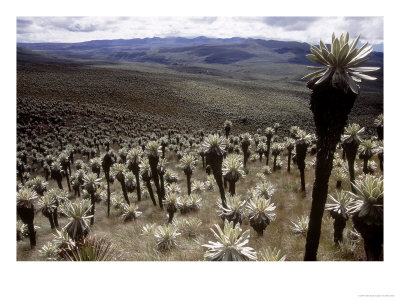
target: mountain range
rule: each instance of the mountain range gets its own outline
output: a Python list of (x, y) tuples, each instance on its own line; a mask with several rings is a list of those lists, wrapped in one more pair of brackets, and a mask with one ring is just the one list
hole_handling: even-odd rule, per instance
[[(237, 37), (224, 39), (218, 38), (211, 38), (201, 36), (192, 39), (179, 37), (167, 38), (155, 38), (134, 39), (98, 40), (76, 43), (17, 43), (17, 62), (32, 61), (47, 63), (65, 63), (78, 62), (93, 63), (97, 62), (120, 63), (132, 62), (141, 63), (154, 63), (172, 66), (195, 64), (231, 65), (281, 63), (300, 64), (313, 64), (304, 56), (310, 52), (310, 44), (292, 41), (283, 41), (242, 38)], [(383, 52), (373, 52), (367, 64), (376, 66), (383, 67)]]

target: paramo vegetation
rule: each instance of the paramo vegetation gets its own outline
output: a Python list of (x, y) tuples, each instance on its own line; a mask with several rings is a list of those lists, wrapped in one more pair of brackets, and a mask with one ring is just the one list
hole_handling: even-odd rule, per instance
[(358, 38), (350, 43), (347, 35), (333, 36), (331, 46), (321, 43), (319, 48), (313, 46), (309, 58), (322, 67), (312, 66), (311, 81), (307, 85), (312, 90), (311, 107), (317, 132), (306, 131), (300, 125), (287, 128), (275, 122), (258, 130), (236, 131), (236, 123), (229, 120), (212, 120), (220, 130), (208, 127), (193, 129), (177, 119), (175, 123), (120, 107), (113, 102), (82, 103), (57, 100), (21, 97), (17, 98), (17, 221), (17, 260), (81, 261), (94, 260), (232, 260), (236, 261), (333, 260), (383, 260), (383, 115), (377, 115), (370, 125), (376, 127), (376, 135), (367, 134), (361, 125), (347, 122), (347, 116), (360, 89), (359, 82), (373, 78), (362, 73), (376, 70), (371, 67), (360, 67), (371, 50), (366, 46), (356, 49)]

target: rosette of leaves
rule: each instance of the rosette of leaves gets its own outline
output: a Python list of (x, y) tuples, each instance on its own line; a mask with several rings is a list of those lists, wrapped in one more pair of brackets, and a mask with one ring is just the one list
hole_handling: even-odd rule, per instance
[(179, 179), (176, 173), (169, 169), (167, 169), (165, 173), (165, 181), (169, 184), (173, 183), (177, 183)]
[(88, 220), (92, 217), (88, 214), (92, 206), (85, 200), (81, 200), (83, 201), (78, 201), (67, 203), (62, 208), (63, 213), (69, 218), (69, 222), (67, 224), (64, 229), (68, 234), (71, 238), (71, 239), (75, 241), (79, 241), (83, 240), (85, 236), (89, 233), (90, 229)]
[(223, 231), (218, 224), (215, 224), (216, 232), (211, 228), (213, 234), (217, 241), (216, 242), (210, 241), (202, 246), (208, 249), (204, 255), (204, 260), (215, 261), (244, 261), (255, 260), (257, 259), (257, 255), (254, 249), (250, 247), (246, 246), (249, 242), (250, 230), (242, 231), (239, 224), (234, 225), (233, 222), (229, 222), (225, 219)]
[(307, 58), (321, 66), (319, 67), (307, 67), (311, 70), (315, 71), (302, 78), (311, 80), (307, 84), (307, 88), (314, 89), (318, 86), (329, 85), (335, 88), (343, 90), (346, 92), (350, 89), (355, 94), (359, 93), (359, 83), (363, 80), (374, 80), (377, 78), (362, 74), (364, 73), (379, 70), (379, 67), (358, 67), (368, 60), (367, 56), (374, 50), (366, 43), (359, 49), (356, 48), (360, 35), (349, 44), (349, 32), (345, 36), (342, 34), (339, 39), (333, 32), (331, 49), (329, 50), (323, 41), (320, 41), (320, 48), (311, 45), (311, 54), (306, 55)]
[(168, 223), (171, 223), (173, 219), (174, 214), (177, 210), (178, 204), (178, 202), (180, 198), (177, 193), (170, 192), (168, 193), (167, 193), (164, 200), (163, 199), (163, 203), (166, 207), (166, 209), (169, 215)]
[(159, 251), (168, 251), (173, 248), (177, 247), (177, 237), (182, 233), (179, 233), (177, 228), (171, 224), (167, 224), (169, 225), (162, 225), (157, 227), (155, 231), (154, 236), (156, 240), (157, 247)]
[(261, 261), (285, 261), (286, 259), (286, 255), (283, 255), (280, 249), (268, 247), (266, 248), (261, 250), (258, 254), (258, 260)]
[(118, 193), (116, 193), (111, 195), (111, 202), (115, 209), (119, 209), (123, 207), (124, 201), (124, 199), (122, 195)]
[(231, 195), (235, 195), (235, 185), (237, 181), (241, 178), (245, 177), (244, 165), (240, 156), (236, 154), (231, 154), (223, 161), (222, 168), (222, 174), (229, 183), (229, 191)]
[(345, 168), (341, 167), (335, 167), (332, 172), (333, 176), (337, 183), (336, 184), (336, 188), (340, 189), (342, 185), (342, 182), (346, 180), (347, 178), (347, 174)]
[(192, 211), (197, 211), (199, 210), (201, 206), (202, 198), (197, 194), (191, 194), (189, 198), (189, 210)]
[(256, 185), (255, 189), (259, 196), (262, 196), (266, 198), (266, 199), (270, 199), (276, 190), (274, 186), (271, 182), (267, 180), (263, 180)]
[(199, 194), (205, 190), (205, 186), (203, 182), (199, 180), (194, 180), (192, 184), (192, 189), (193, 193)]
[(52, 229), (56, 228), (55, 227), (54, 219), (53, 217), (56, 209), (58, 205), (55, 199), (50, 196), (50, 195), (47, 194), (43, 196), (38, 200), (38, 208), (46, 218), (48, 218), (51, 228)]
[(170, 183), (172, 184), (168, 184), (166, 188), (167, 192), (167, 193), (171, 193), (180, 194), (181, 193), (181, 189), (179, 185), (176, 183)]
[(267, 199), (263, 196), (257, 196), (250, 199), (246, 205), (246, 212), (250, 222), (250, 224), (260, 237), (262, 236), (265, 229), (270, 223), (270, 222), (275, 220), (276, 215), (274, 211), (277, 207), (272, 203), (271, 199)]
[(325, 207), (330, 213), (330, 214), (334, 220), (334, 241), (336, 245), (343, 240), (343, 231), (346, 225), (346, 222), (349, 218), (352, 208), (354, 204), (354, 200), (348, 192), (341, 190), (336, 192), (336, 196), (331, 196), (333, 195), (328, 194), (328, 198), (330, 199), (331, 203), (327, 203)]
[(78, 246), (73, 248), (70, 252), (65, 255), (65, 260), (74, 261), (114, 261), (118, 259), (119, 255), (117, 251), (115, 246), (109, 240), (104, 237), (92, 236), (86, 238), (79, 243)]
[(290, 230), (295, 234), (300, 234), (304, 236), (306, 236), (309, 224), (309, 220), (310, 220), (308, 215), (303, 215), (299, 217), (294, 221), (291, 221), (291, 223)]
[(122, 207), (122, 217), (125, 223), (132, 220), (135, 220), (143, 213), (139, 211), (137, 205), (134, 203), (128, 204), (130, 205), (124, 204)]
[(22, 222), (28, 226), (28, 230), (29, 234), (31, 248), (36, 247), (36, 234), (34, 224), (33, 225), (35, 211), (34, 204), (38, 197), (37, 193), (31, 189), (24, 187), (18, 191), (17, 196), (17, 215), (21, 218)]
[(185, 234), (191, 238), (196, 237), (197, 234), (202, 222), (199, 218), (195, 217), (190, 217), (188, 218), (183, 220), (182, 229), (184, 233)]
[(364, 174), (368, 174), (368, 163), (372, 156), (376, 154), (376, 149), (377, 147), (375, 142), (371, 140), (365, 140), (360, 144), (359, 151), (359, 158), (363, 160), (363, 170)]
[(48, 183), (42, 176), (37, 176), (31, 179), (26, 182), (26, 186), (34, 190), (39, 196), (43, 196), (44, 192), (46, 192), (47, 191)]
[(55, 261), (60, 260), (60, 250), (55, 243), (49, 241), (39, 250), (39, 254), (47, 260), (45, 261)]
[(223, 207), (221, 202), (217, 200), (218, 214), (223, 220), (227, 220), (234, 223), (235, 226), (237, 223), (241, 224), (245, 216), (245, 210), (246, 202), (247, 201), (241, 200), (240, 196), (236, 195), (231, 195), (233, 196), (228, 195), (226, 199), (226, 204), (227, 208)]

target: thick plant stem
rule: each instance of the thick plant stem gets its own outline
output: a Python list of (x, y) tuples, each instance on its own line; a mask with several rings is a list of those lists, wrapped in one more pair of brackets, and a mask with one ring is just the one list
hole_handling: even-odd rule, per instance
[(328, 192), (328, 185), (333, 163), (333, 159), (336, 147), (344, 130), (348, 117), (357, 95), (349, 91), (345, 94), (342, 90), (327, 86), (323, 86), (315, 89), (312, 94), (310, 102), (316, 128), (317, 144), (317, 152), (315, 174), (315, 180), (312, 195), (312, 202), (309, 225), (307, 234), (304, 261), (316, 261), (321, 229), (322, 219)]
[(350, 175), (351, 188), (353, 193), (357, 193), (356, 192), (352, 184), (353, 184), (355, 179), (354, 164), (356, 158), (357, 152), (359, 145), (359, 143), (354, 140), (350, 143), (344, 143), (342, 144), (343, 152), (344, 153), (346, 154), (348, 163), (348, 167)]
[(383, 224), (374, 224), (376, 223), (368, 224), (364, 218), (360, 218), (356, 213), (352, 218), (354, 225), (355, 229), (359, 232), (363, 238), (364, 242), (364, 248), (367, 260), (370, 261), (377, 261), (381, 260), (382, 253), (383, 237)]
[(53, 229), (55, 228), (53, 217), (53, 215), (51, 214), (47, 216), (48, 219), (52, 230)]
[(343, 239), (343, 231), (346, 225), (346, 218), (336, 212), (331, 211), (331, 215), (334, 220), (334, 242), (336, 246), (338, 246), (340, 241), (341, 243)]
[(157, 204), (154, 197), (153, 189), (152, 189), (150, 180), (147, 180), (146, 182), (146, 186), (148, 190), (149, 194), (154, 206), (157, 206)]
[(28, 224), (28, 228), (30, 243), (31, 249), (33, 249), (36, 245), (36, 230), (35, 232), (33, 221), (29, 223)]
[(106, 173), (105, 175), (107, 183), (107, 215), (109, 218), (110, 214), (110, 188), (109, 173)]
[(235, 195), (235, 181), (230, 181), (229, 184), (229, 191), (231, 196)]
[(191, 175), (189, 174), (186, 175), (187, 179), (187, 192), (189, 196), (191, 193)]
[(288, 154), (288, 163), (287, 170), (290, 174), (291, 160), (292, 151), (289, 151)]
[(214, 152), (209, 152), (211, 153), (206, 153), (206, 164), (211, 166), (212, 171), (218, 187), (219, 189), (222, 205), (225, 208), (227, 208), (226, 203), (225, 192), (223, 184), (222, 175), (222, 154), (219, 155), (218, 153)]
[(156, 189), (156, 191), (158, 198), (160, 208), (163, 208), (163, 204), (162, 202), (163, 198), (160, 187), (159, 177), (157, 169), (157, 166), (159, 161), (159, 157), (157, 156), (148, 156), (151, 169), (152, 176)]
[(125, 182), (123, 179), (121, 182), (120, 180), (120, 182), (122, 189), (124, 198), (128, 205), (130, 205), (130, 202), (128, 196), (126, 187)]
[(136, 182), (137, 188), (136, 186), (137, 195), (137, 199), (140, 203), (141, 199), (141, 189), (140, 185), (139, 172), (135, 172), (134, 175), (135, 173)]

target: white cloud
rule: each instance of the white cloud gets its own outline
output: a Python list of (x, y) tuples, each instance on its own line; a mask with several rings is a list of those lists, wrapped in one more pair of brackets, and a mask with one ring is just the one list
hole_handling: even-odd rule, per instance
[(161, 37), (175, 36), (188, 37), (204, 36), (225, 38), (232, 37), (245, 37), (284, 40), (292, 40), (313, 43), (318, 42), (320, 38), (329, 42), (332, 32), (340, 33), (350, 31), (352, 39), (360, 32), (362, 41), (368, 41), (372, 44), (383, 44), (383, 17), (237, 17), (227, 16), (217, 17), (213, 16), (203, 17), (149, 17), (142, 16), (138, 17), (25, 17), (17, 18), (17, 42), (79, 42), (100, 39), (126, 39), (152, 37), (156, 36)]

